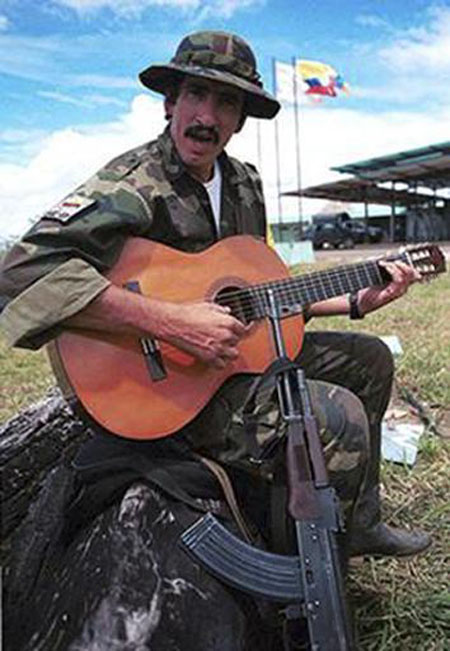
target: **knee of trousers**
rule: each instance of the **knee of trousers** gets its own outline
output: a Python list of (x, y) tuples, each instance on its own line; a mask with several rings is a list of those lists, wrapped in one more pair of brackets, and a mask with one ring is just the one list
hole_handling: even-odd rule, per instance
[(312, 388), (313, 405), (319, 425), (326, 463), (331, 481), (335, 486), (342, 497), (350, 498), (356, 495), (364, 478), (370, 455), (369, 425), (364, 407), (358, 397), (345, 388), (323, 382), (311, 382)]
[(375, 336), (363, 334), (356, 334), (354, 342), (354, 350), (357, 356), (363, 360), (366, 368), (370, 369), (372, 375), (377, 377), (382, 383), (391, 382), (394, 374), (394, 360), (390, 349), (381, 339)]

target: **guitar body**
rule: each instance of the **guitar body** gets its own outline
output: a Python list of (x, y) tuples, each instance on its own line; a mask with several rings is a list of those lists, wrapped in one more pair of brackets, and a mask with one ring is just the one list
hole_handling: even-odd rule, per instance
[[(66, 388), (68, 383), (92, 418), (108, 430), (124, 437), (135, 439), (151, 439), (170, 435), (192, 420), (227, 379), (234, 374), (263, 372), (275, 357), (269, 321), (265, 319), (253, 322), (249, 334), (239, 345), (239, 357), (220, 371), (164, 342), (158, 342), (166, 375), (163, 379), (152, 380), (139, 338), (88, 331), (66, 331), (56, 339), (51, 357), (56, 374)], [(201, 253), (190, 254), (141, 238), (129, 238), (118, 261), (107, 277), (115, 284), (122, 287), (131, 281), (138, 281), (141, 293), (145, 296), (177, 303), (199, 300), (213, 300), (221, 293), (273, 280), (289, 278), (289, 271), (276, 254), (261, 241), (249, 236), (238, 236), (222, 240)], [(300, 315), (283, 319), (283, 332), (288, 356), (293, 357), (300, 351), (303, 333), (303, 320)]]

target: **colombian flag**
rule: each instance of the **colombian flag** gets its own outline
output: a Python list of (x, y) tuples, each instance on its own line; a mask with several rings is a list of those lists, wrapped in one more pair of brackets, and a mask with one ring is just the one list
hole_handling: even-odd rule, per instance
[(306, 86), (305, 94), (312, 94), (335, 97), (337, 96), (337, 90), (342, 91), (348, 94), (349, 90), (348, 84), (344, 80), (340, 74), (338, 74), (334, 68), (328, 64), (316, 61), (306, 60), (298, 60), (296, 63), (296, 71)]

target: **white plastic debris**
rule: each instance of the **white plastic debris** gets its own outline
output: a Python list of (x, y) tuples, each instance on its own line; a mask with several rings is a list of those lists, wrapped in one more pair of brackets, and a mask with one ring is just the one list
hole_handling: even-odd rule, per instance
[(413, 466), (416, 460), (419, 440), (424, 430), (424, 424), (398, 423), (384, 421), (382, 424), (382, 430), (381, 453), (384, 460)]
[(403, 351), (400, 341), (398, 337), (394, 335), (388, 335), (384, 336), (380, 336), (380, 338), (389, 348), (393, 355), (402, 355)]

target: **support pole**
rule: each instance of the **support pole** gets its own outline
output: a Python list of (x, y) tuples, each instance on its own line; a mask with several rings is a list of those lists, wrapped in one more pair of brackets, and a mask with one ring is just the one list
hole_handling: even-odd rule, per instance
[(366, 229), (368, 228), (369, 224), (368, 219), (369, 221), (369, 213), (368, 204), (367, 193), (367, 189), (365, 186), (364, 191), (364, 222)]
[(389, 240), (390, 242), (394, 242), (395, 236), (395, 219), (396, 215), (395, 210), (395, 182), (392, 182), (392, 191), (391, 214), (390, 219)]
[(262, 176), (262, 157), (261, 136), (261, 127), (260, 120), (256, 120), (257, 138), (257, 154), (258, 170), (261, 176)]
[[(279, 118), (276, 116), (275, 121), (275, 148), (276, 162), (277, 184), (278, 209), (279, 236), (281, 240), (281, 224), (283, 220), (282, 210), (281, 193), (281, 176), (279, 154)], [(275, 98), (277, 93), (276, 74), (276, 62), (275, 58), (272, 58), (273, 82), (273, 93)]]
[(296, 160), (297, 180), (297, 184), (299, 192), (298, 199), (298, 223), (300, 240), (303, 234), (303, 221), (302, 198), (300, 193), (302, 188), (301, 175), (301, 153), (300, 148), (299, 125), (299, 117), (298, 86), (298, 82), (296, 68), (296, 58), (292, 57), (293, 77), (294, 110), (295, 125), (296, 147)]

